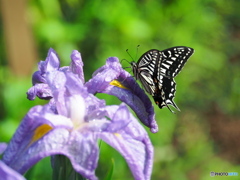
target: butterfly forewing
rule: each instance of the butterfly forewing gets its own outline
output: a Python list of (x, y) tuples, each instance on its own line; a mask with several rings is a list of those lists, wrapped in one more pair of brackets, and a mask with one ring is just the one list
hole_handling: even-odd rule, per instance
[(160, 69), (161, 73), (167, 77), (173, 78), (174, 77), (179, 73), (185, 64), (189, 57), (193, 54), (194, 50), (191, 48), (185, 47), (179, 46), (181, 47), (175, 47), (160, 51), (161, 57), (162, 55), (162, 60)]
[(195, 51), (191, 48), (182, 46), (177, 46), (161, 51), (154, 49), (148, 51), (141, 56), (137, 63), (131, 63), (134, 75), (135, 75), (136, 79), (139, 79), (144, 87), (144, 88), (149, 94), (153, 96), (155, 103), (161, 108), (166, 106), (171, 110), (168, 105), (170, 105), (179, 110), (179, 109), (173, 100), (175, 95), (176, 89), (176, 84), (173, 78), (179, 73), (188, 59), (193, 53)]

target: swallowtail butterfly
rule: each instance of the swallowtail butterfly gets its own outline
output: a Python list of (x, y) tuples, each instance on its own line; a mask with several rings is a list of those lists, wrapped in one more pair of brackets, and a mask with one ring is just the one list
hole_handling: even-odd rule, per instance
[(136, 79), (139, 79), (143, 86), (146, 91), (151, 95), (152, 95), (155, 102), (160, 108), (167, 107), (172, 112), (174, 112), (170, 109), (169, 105), (173, 106), (176, 110), (181, 111), (177, 106), (173, 100), (175, 96), (176, 88), (176, 83), (173, 78), (179, 73), (190, 56), (194, 53), (194, 49), (188, 47), (182, 46), (174, 47), (160, 51), (156, 49), (152, 49), (143, 54), (140, 58), (137, 63), (135, 62), (131, 62), (133, 73)]

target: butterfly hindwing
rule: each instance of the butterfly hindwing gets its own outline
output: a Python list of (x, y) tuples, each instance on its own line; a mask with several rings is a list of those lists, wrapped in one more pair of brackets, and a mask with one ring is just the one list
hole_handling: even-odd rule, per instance
[(176, 109), (180, 111), (180, 110), (177, 106), (173, 100), (175, 96), (176, 88), (176, 84), (174, 80), (175, 79), (170, 79), (162, 76), (160, 81), (162, 82), (155, 85), (158, 86), (160, 85), (161, 86), (156, 88), (159, 89), (154, 94), (153, 98), (155, 102), (159, 107), (159, 108), (168, 107), (169, 110), (173, 112), (168, 105), (170, 105), (174, 107)]

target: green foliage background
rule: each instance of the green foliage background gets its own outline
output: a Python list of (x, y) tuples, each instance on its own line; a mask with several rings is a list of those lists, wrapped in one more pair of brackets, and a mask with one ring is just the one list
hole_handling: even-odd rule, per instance
[[(155, 151), (155, 156), (152, 179), (156, 180), (161, 179), (168, 180), (202, 180), (213, 179), (210, 175), (210, 171), (223, 172), (238, 172), (239, 176), (230, 179), (237, 179), (240, 175), (240, 147), (239, 143), (240, 133), (239, 117), (240, 95), (240, 40), (239, 26), (240, 18), (240, 1), (212, 0), (168, 0), (123, 0), (119, 1), (105, 0), (90, 0), (86, 1), (80, 0), (30, 0), (28, 4), (29, 23), (31, 23), (39, 54), (34, 71), (37, 67), (37, 61), (44, 60), (50, 47), (54, 48), (60, 56), (62, 65), (68, 65), (70, 61), (70, 53), (75, 49), (81, 52), (84, 64), (86, 82), (95, 70), (104, 64), (106, 59), (111, 56), (116, 56), (120, 59), (132, 60), (124, 50), (129, 49), (131, 55), (135, 57), (137, 45), (140, 45), (137, 58), (143, 53), (152, 48), (161, 50), (169, 47), (182, 45), (191, 47), (195, 49), (195, 53), (190, 59), (181, 73), (176, 79), (178, 85), (175, 100), (182, 112), (172, 115), (167, 108), (161, 110), (155, 105), (156, 118), (160, 129), (159, 133), (153, 134), (149, 132)], [(27, 101), (25, 93), (31, 85), (31, 77), (25, 78), (15, 78), (8, 69), (7, 65), (2, 62), (0, 71), (1, 103), (0, 140), (8, 142), (13, 134), (22, 118), (33, 105), (46, 103), (39, 100), (32, 102)], [(100, 179), (104, 178), (112, 167), (112, 159), (114, 159), (114, 170), (112, 180), (131, 180), (132, 176), (123, 158), (113, 149), (102, 142), (99, 165), (96, 171)], [(31, 174), (31, 179), (49, 179), (51, 175), (49, 159), (48, 157), (37, 164)], [(101, 94), (97, 97), (106, 99), (108, 104), (119, 104), (120, 102), (114, 97)], [(6, 48), (1, 37), (1, 47)], [(130, 66), (124, 60), (123, 67)], [(1, 59), (5, 58), (5, 54), (1, 53)], [(225, 177), (215, 177), (214, 179), (223, 179)]]

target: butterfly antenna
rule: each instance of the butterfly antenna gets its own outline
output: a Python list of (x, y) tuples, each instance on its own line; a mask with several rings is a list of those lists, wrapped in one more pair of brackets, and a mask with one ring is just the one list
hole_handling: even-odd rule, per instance
[(133, 62), (134, 61), (133, 57), (131, 55), (128, 51), (128, 49), (126, 49), (126, 51), (131, 58)]

